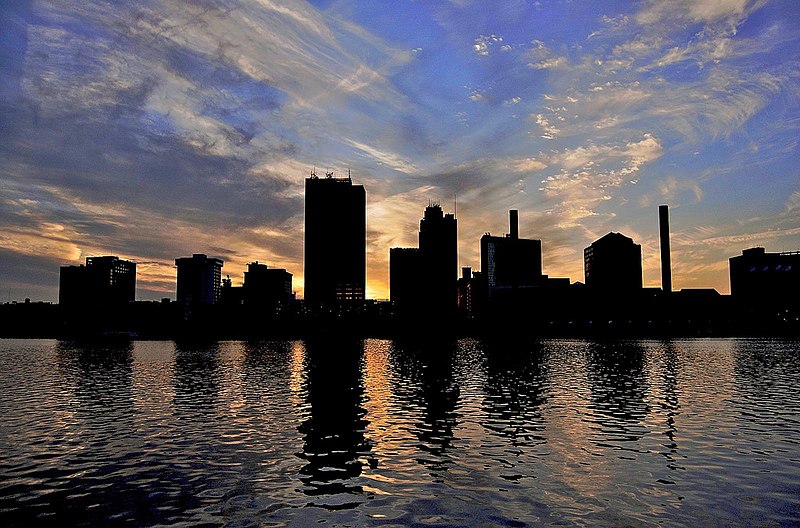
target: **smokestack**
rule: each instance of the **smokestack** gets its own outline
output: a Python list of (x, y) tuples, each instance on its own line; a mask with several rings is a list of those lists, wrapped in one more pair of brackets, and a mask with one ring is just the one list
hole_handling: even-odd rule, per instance
[(518, 223), (518, 210), (509, 210), (510, 234), (510, 238), (514, 239), (518, 239), (519, 234)]
[(666, 292), (672, 292), (672, 286), (670, 247), (669, 218), (669, 212), (668, 205), (659, 205), (659, 212), (660, 245), (661, 257), (661, 280), (662, 290)]

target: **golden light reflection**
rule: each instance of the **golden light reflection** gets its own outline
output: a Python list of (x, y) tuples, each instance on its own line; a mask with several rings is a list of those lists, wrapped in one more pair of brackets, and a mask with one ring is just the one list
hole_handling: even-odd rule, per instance
[(367, 412), (367, 418), (370, 422), (367, 429), (369, 437), (375, 442), (376, 451), (378, 451), (383, 442), (391, 435), (393, 426), (390, 415), (391, 388), (389, 382), (390, 371), (389, 366), (389, 359), (390, 341), (370, 339), (365, 342), (364, 346), (365, 352), (364, 356), (365, 360), (364, 376), (365, 398), (364, 406)]
[(293, 341), (291, 345), (289, 386), (290, 392), (290, 401), (295, 408), (305, 405), (305, 401), (304, 386), (306, 378), (306, 353), (305, 344), (301, 341)]

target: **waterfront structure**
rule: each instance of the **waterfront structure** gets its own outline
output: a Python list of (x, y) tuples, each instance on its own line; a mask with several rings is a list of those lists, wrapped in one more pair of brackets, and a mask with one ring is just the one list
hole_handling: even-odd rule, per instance
[(628, 237), (620, 233), (610, 232), (594, 242), (588, 247), (584, 249), (584, 260), (585, 282), (586, 286), (595, 290), (626, 292), (641, 290), (642, 286), (642, 265), (641, 246)]
[(458, 259), (457, 220), (453, 213), (444, 213), (442, 207), (437, 203), (430, 203), (425, 209), (423, 217), (420, 221), (419, 238), (419, 250), (422, 268), (421, 280), (425, 291), (424, 300), (430, 311), (444, 310), (448, 312), (455, 310), (457, 306), (456, 283), (458, 276)]
[(320, 178), (314, 172), (305, 181), (305, 214), (304, 297), (307, 302), (328, 304), (343, 301), (364, 300), (366, 287), (366, 193), (363, 185), (354, 185), (349, 175), (345, 178), (336, 178), (329, 171), (324, 178)]
[(420, 279), (422, 272), (421, 254), (419, 248), (390, 248), (390, 300), (399, 312), (410, 312), (420, 307), (423, 288)]
[(177, 302), (184, 306), (211, 305), (216, 304), (220, 301), (221, 293), (221, 270), (223, 266), (223, 260), (218, 258), (210, 257), (204, 254), (193, 254), (192, 257), (185, 257), (176, 259), (175, 264), (177, 268)]
[(457, 307), (457, 292), (456, 288), (458, 257), (457, 232), (457, 221), (454, 214), (450, 213), (445, 214), (439, 204), (431, 202), (425, 209), (423, 217), (420, 221), (419, 240), (419, 248), (390, 248), (390, 297), (398, 311), (406, 315), (415, 312), (419, 314), (453, 314)]
[(738, 300), (757, 302), (768, 302), (783, 305), (789, 303), (796, 305), (800, 302), (800, 251), (769, 253), (762, 247), (756, 247), (743, 250), (742, 255), (729, 258), (730, 286), (732, 296)]
[(488, 233), (482, 236), (480, 241), (481, 251), (481, 267), (490, 300), (500, 290), (537, 286), (541, 284), (544, 278), (542, 274), (542, 248), (540, 240), (526, 239), (519, 238), (518, 217), (518, 210), (510, 210), (509, 215), (509, 233), (503, 237), (493, 236)]
[(134, 262), (121, 259), (115, 256), (86, 257), (86, 264), (77, 266), (64, 266), (60, 268), (59, 291), (59, 304), (66, 307), (83, 306), (98, 306), (121, 305), (135, 301), (136, 266)]
[(283, 269), (277, 268), (271, 268), (257, 261), (248, 264), (248, 269), (244, 274), (244, 304), (273, 306), (284, 305), (294, 299), (294, 294), (292, 290), (292, 274)]
[(670, 244), (669, 211), (668, 205), (659, 205), (659, 212), (660, 251), (661, 263), (661, 278), (662, 290), (668, 293), (672, 291), (672, 282)]

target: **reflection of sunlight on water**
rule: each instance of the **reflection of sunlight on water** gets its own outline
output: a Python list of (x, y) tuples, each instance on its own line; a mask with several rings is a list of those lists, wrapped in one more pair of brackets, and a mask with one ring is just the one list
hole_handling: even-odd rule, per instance
[(364, 405), (370, 423), (367, 429), (367, 434), (377, 447), (383, 444), (384, 439), (391, 436), (393, 425), (390, 414), (389, 402), (391, 394), (388, 356), (391, 342), (383, 340), (367, 340), (364, 347), (365, 357), (363, 372), (365, 391)]
[(197, 524), (362, 525), (374, 522), (396, 525), (673, 525), (795, 525), (800, 519), (796, 509), (800, 403), (800, 358), (797, 342), (760, 340), (692, 340), (595, 343), (577, 340), (547, 340), (534, 343), (485, 343), (477, 339), (440, 344), (369, 339), (365, 341), (291, 341), (203, 343), (139, 342), (116, 348), (52, 342), (8, 342), (0, 360), (0, 412), (5, 424), (0, 440), (0, 511), (13, 516), (10, 525), (28, 526), (43, 518), (69, 520), (81, 524)]
[(306, 355), (305, 346), (302, 341), (293, 341), (291, 347), (291, 353), (289, 385), (291, 402), (295, 409), (299, 409), (306, 406), (304, 385), (306, 378)]

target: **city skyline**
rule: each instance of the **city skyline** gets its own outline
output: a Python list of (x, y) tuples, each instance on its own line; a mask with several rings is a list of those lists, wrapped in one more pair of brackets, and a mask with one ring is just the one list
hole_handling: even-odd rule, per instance
[(472, 1), (381, 6), (351, 1), (199, 3), (179, 7), (159, 0), (127, 7), (79, 2), (20, 2), (0, 9), (0, 170), (3, 192), (0, 225), (0, 293), (13, 299), (57, 300), (59, 266), (81, 263), (87, 256), (112, 254), (137, 263), (137, 299), (175, 297), (175, 256), (205, 253), (223, 258), (226, 274), (240, 278), (248, 261), (261, 261), (292, 271), (296, 291), (303, 297), (303, 184), (312, 168), (351, 174), (367, 191), (367, 298), (388, 298), (389, 248), (414, 246), (421, 207), (433, 199), (449, 209), (457, 198), (459, 265), (479, 268), (481, 234), (503, 235), (507, 210), (520, 210), (520, 231), (542, 242), (543, 274), (582, 279), (583, 249), (609, 231), (622, 232), (642, 246), (644, 287), (661, 286), (657, 204), (670, 203), (672, 288), (711, 287), (728, 294), (728, 258), (756, 245), (773, 252), (800, 249), (799, 122), (800, 5), (792, 1), (703, 0), (695, 2), (616, 2), (577, 6), (567, 2), (513, 2), (496, 9)]

